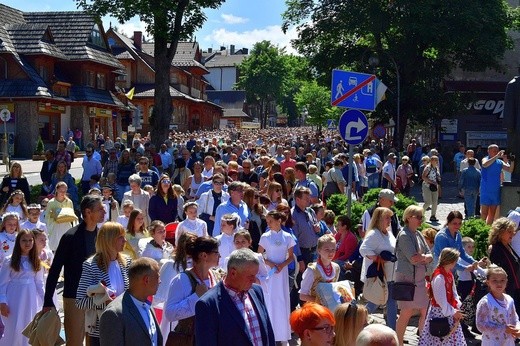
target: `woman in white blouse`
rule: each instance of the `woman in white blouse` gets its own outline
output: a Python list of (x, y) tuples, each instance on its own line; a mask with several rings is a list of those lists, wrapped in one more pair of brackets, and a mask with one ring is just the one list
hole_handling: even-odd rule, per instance
[(175, 234), (175, 242), (177, 245), (179, 237), (184, 233), (189, 232), (196, 234), (198, 237), (204, 236), (208, 236), (207, 225), (203, 220), (198, 217), (198, 206), (196, 202), (189, 202), (184, 205), (183, 210), (186, 215), (186, 219), (178, 224)]
[[(383, 267), (387, 284), (393, 282), (393, 270), (394, 264), (390, 261), (384, 261), (380, 256), (381, 252), (386, 251), (393, 255), (395, 251), (396, 240), (391, 230), (391, 219), (394, 213), (390, 209), (383, 207), (379, 207), (375, 209), (368, 227), (368, 231), (360, 247), (360, 253), (363, 257), (361, 273), (361, 281), (365, 282), (368, 268), (373, 262), (378, 260), (384, 262)], [(388, 326), (395, 330), (397, 317), (397, 304), (395, 300), (391, 298), (391, 293), (390, 289), (388, 293), (387, 310), (387, 316), (386, 321)], [(377, 309), (378, 305), (369, 301), (366, 305), (367, 310), (372, 313)]]
[(118, 223), (110, 222), (106, 222), (99, 231), (96, 240), (96, 254), (84, 261), (82, 268), (82, 272), (76, 297), (76, 304), (78, 308), (86, 310), (85, 317), (85, 325), (86, 331), (91, 340), (91, 345), (99, 345), (99, 318), (100, 314), (105, 308), (109, 302), (125, 292), (129, 285), (128, 276), (128, 268), (132, 259), (122, 254), (125, 243), (125, 229)]
[(140, 257), (148, 257), (153, 259), (160, 263), (163, 261), (171, 258), (173, 251), (173, 245), (166, 240), (166, 235), (165, 226), (163, 222), (159, 220), (156, 220), (151, 223), (149, 230), (150, 235), (153, 239), (148, 242), (145, 247)]

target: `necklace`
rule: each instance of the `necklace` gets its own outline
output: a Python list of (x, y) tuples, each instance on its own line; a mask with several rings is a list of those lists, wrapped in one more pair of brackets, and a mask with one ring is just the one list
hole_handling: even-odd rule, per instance
[(324, 272), (327, 277), (331, 277), (333, 272), (333, 267), (331, 263), (326, 267), (324, 265), (321, 259), (322, 258), (318, 258), (317, 262), (322, 268)]
[(277, 231), (271, 230), (271, 232), (270, 237), (275, 246), (281, 246), (282, 244), (282, 234), (281, 230)]

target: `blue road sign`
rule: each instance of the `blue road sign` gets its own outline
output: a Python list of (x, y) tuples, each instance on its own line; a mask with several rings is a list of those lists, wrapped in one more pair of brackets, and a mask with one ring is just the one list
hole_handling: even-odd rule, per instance
[(334, 106), (372, 111), (375, 110), (377, 97), (377, 80), (375, 75), (334, 69), (332, 73), (331, 100), (331, 105)]
[(331, 119), (328, 119), (327, 122), (327, 129), (332, 130), (333, 130), (337, 129), (337, 125), (335, 120)]
[(357, 145), (363, 142), (366, 138), (368, 134), (368, 122), (366, 117), (361, 111), (357, 110), (348, 110), (343, 113), (339, 121), (339, 131), (341, 136), (345, 141), (347, 143), (351, 145)]

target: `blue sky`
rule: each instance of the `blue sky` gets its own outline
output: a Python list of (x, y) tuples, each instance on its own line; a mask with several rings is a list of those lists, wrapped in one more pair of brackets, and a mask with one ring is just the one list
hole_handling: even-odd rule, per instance
[[(288, 52), (294, 52), (290, 46), (289, 41), (297, 36), (293, 27), (286, 36), (280, 29), (282, 20), (281, 15), (285, 8), (285, 0), (228, 0), (217, 10), (207, 10), (208, 19), (201, 30), (196, 33), (196, 37), (201, 47), (205, 50), (209, 48), (217, 49), (221, 46), (229, 47), (233, 43), (238, 50), (243, 47), (250, 48), (257, 42), (266, 39), (281, 47), (286, 47)], [(23, 11), (68, 11), (77, 9), (74, 0), (3, 0), (2, 3)], [(118, 24), (115, 19), (107, 17), (103, 19), (105, 30), (108, 30), (109, 24), (117, 25), (127, 36), (131, 36), (135, 30), (145, 31), (145, 25), (135, 18), (125, 24)]]

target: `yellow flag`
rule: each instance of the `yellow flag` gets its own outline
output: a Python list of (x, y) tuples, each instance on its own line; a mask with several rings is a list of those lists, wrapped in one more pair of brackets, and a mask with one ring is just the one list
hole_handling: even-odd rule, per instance
[(132, 100), (134, 95), (135, 89), (135, 87), (133, 87), (129, 92), (124, 95), (130, 100)]

